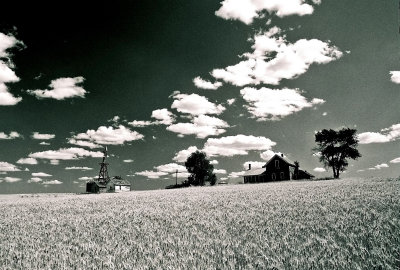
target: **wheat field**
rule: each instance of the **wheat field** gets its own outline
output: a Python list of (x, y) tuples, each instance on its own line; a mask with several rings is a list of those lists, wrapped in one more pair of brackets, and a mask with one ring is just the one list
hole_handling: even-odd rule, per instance
[(67, 194), (6, 195), (0, 196), (0, 269), (400, 269), (400, 179), (374, 179), (350, 179), (323, 181), (288, 182), (224, 186), (133, 192), (122, 194), (109, 194), (89, 195)]

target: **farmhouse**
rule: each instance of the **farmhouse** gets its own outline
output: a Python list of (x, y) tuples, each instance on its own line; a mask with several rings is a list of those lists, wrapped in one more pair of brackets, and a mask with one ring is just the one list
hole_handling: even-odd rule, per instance
[(124, 180), (120, 176), (116, 176), (111, 179), (108, 174), (108, 163), (104, 162), (107, 156), (107, 148), (105, 148), (103, 158), (100, 164), (100, 171), (98, 177), (86, 183), (86, 192), (91, 193), (115, 192), (125, 192), (131, 190), (131, 185), (128, 181)]
[(293, 162), (286, 157), (282, 153), (281, 155), (275, 154), (262, 168), (258, 169), (251, 169), (251, 164), (249, 164), (249, 170), (244, 173), (244, 183), (253, 183), (273, 181), (305, 179), (310, 179), (314, 177), (314, 176), (304, 170), (300, 169), (298, 162)]

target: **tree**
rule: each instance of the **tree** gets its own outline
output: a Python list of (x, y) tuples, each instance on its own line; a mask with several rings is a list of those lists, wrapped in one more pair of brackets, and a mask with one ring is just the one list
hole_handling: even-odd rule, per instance
[(358, 143), (358, 139), (356, 135), (357, 130), (348, 128), (342, 128), (341, 130), (337, 131), (330, 129), (324, 129), (320, 131), (315, 134), (315, 142), (317, 143), (317, 147), (314, 148), (315, 154), (319, 156), (319, 160), (324, 164), (325, 168), (331, 167), (333, 171), (333, 178), (339, 178), (340, 172), (344, 171), (348, 165), (347, 159), (357, 159), (362, 156), (357, 149)]
[(188, 178), (189, 184), (195, 185), (199, 185), (203, 186), (207, 180), (211, 185), (215, 184), (217, 180), (216, 175), (213, 173), (214, 167), (207, 158), (206, 154), (204, 152), (196, 151), (191, 154), (187, 159), (185, 163), (188, 172), (191, 174)]

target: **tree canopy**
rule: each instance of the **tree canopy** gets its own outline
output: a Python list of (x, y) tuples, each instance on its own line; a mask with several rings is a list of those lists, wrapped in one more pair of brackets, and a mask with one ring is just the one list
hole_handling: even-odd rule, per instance
[(185, 163), (188, 172), (191, 174), (188, 179), (189, 184), (194, 185), (204, 185), (206, 181), (210, 182), (211, 186), (215, 184), (217, 180), (216, 175), (213, 173), (214, 167), (207, 158), (206, 154), (204, 152), (196, 151), (191, 154), (187, 159)]
[(357, 129), (343, 128), (337, 131), (332, 129), (324, 129), (320, 131), (315, 134), (315, 141), (318, 145), (313, 149), (318, 157), (319, 155), (319, 160), (324, 164), (325, 168), (331, 167), (333, 171), (333, 178), (339, 178), (340, 172), (344, 171), (348, 165), (348, 159), (357, 159), (362, 156), (357, 149), (358, 143), (358, 139), (356, 135)]

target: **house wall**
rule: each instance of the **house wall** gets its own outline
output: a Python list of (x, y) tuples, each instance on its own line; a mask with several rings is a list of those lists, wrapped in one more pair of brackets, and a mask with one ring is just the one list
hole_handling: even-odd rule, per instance
[(119, 193), (120, 192), (129, 192), (130, 190), (130, 186), (124, 185), (115, 185), (115, 192)]
[[(290, 180), (291, 178), (290, 167), (288, 163), (276, 156), (272, 158), (272, 159), (268, 164), (266, 168), (265, 177), (270, 181)], [(278, 163), (275, 162), (278, 161)]]

